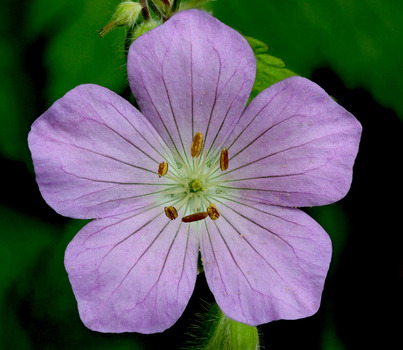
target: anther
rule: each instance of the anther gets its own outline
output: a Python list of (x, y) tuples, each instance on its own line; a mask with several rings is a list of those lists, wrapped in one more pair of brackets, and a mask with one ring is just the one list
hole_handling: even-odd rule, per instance
[(171, 220), (175, 220), (178, 216), (178, 214), (176, 208), (172, 206), (168, 207), (164, 207), (164, 210), (167, 217)]
[(208, 215), (208, 213), (206, 212), (199, 212), (197, 213), (191, 214), (184, 217), (182, 217), (182, 222), (187, 223), (198, 221), (205, 219)]
[(210, 203), (210, 205), (207, 209), (208, 216), (213, 220), (217, 220), (220, 216), (220, 215), (214, 204)]
[(203, 136), (200, 132), (196, 132), (193, 139), (191, 146), (191, 156), (195, 158), (197, 158), (200, 154), (202, 149), (203, 143)]
[(227, 148), (223, 148), (221, 152), (220, 161), (220, 168), (223, 172), (224, 171), (228, 169), (229, 162), (228, 159), (228, 152)]
[(159, 178), (160, 178), (165, 175), (167, 174), (168, 168), (168, 163), (164, 161), (165, 162), (160, 163), (159, 165), (158, 172)]

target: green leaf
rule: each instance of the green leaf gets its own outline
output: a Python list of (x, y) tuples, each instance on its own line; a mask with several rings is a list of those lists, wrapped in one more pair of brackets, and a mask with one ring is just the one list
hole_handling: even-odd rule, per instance
[(89, 220), (72, 220), (66, 225), (52, 225), (35, 218), (23, 215), (4, 206), (0, 206), (0, 230), (3, 234), (0, 249), (1, 264), (0, 269), (0, 322), (2, 326), (0, 330), (0, 347), (6, 349), (15, 349), (29, 350), (38, 348), (45, 349), (75, 349), (79, 343), (79, 349), (96, 350), (108, 349), (125, 350), (145, 349), (139, 334), (129, 333), (116, 335), (93, 332), (86, 328), (79, 318), (77, 304), (64, 267), (64, 253), (67, 245), (80, 229), (86, 224)]
[(0, 56), (0, 74), (2, 78), (0, 80), (0, 104), (2, 107), (2, 113), (0, 113), (0, 121), (1, 125), (0, 132), (0, 152), (8, 158), (19, 160), (23, 158), (27, 154), (25, 122), (24, 115), (29, 108), (30, 102), (29, 98), (21, 102), (20, 91), (26, 92), (27, 81), (25, 76), (19, 71), (18, 66), (20, 62), (21, 53), (13, 41), (2, 38), (0, 41), (0, 52), (3, 52)]
[[(11, 348), (15, 347), (18, 340), (18, 349), (26, 350), (31, 349), (29, 336), (21, 323), (21, 317), (17, 314), (18, 309), (13, 307), (20, 295), (16, 290), (16, 285), (24, 281), (32, 279), (34, 284), (36, 282), (35, 275), (32, 275), (32, 266), (35, 265), (40, 257), (45, 255), (49, 248), (57, 242), (58, 233), (56, 228), (38, 219), (26, 216), (5, 206), (0, 205), (0, 230), (1, 234), (0, 255), (0, 323), (2, 326), (0, 332), (0, 343), (6, 348)], [(31, 294), (26, 300), (24, 307), (32, 298)]]
[(287, 69), (285, 63), (280, 59), (269, 54), (269, 47), (262, 42), (256, 39), (249, 37), (245, 37), (252, 49), (255, 55), (257, 63), (256, 77), (255, 81), (250, 98), (251, 99), (253, 98), (262, 91), (272, 85), (282, 80), (292, 76), (297, 75), (289, 69)]
[(298, 0), (280, 1), (255, 0), (249, 2), (225, 0), (209, 2), (209, 9), (213, 11), (215, 17), (242, 33), (252, 36), (269, 43), (274, 55), (282, 58), (291, 69), (308, 78), (317, 67), (330, 67), (341, 78), (344, 84), (350, 88), (364, 88), (372, 93), (378, 102), (387, 107), (392, 107), (403, 120), (403, 83), (401, 67), (403, 27), (401, 18), (403, 10), (403, 2), (391, 0), (353, 1), (328, 1), (318, 0), (302, 1)]
[(335, 203), (330, 205), (311, 207), (304, 210), (321, 225), (329, 235), (331, 239), (333, 248), (332, 263), (329, 273), (330, 274), (334, 273), (338, 266), (340, 258), (344, 250), (347, 238), (350, 230), (349, 227), (349, 222), (344, 211), (342, 206), (338, 203)]
[(114, 9), (119, 2), (86, 0), (75, 2), (63, 1), (59, 5), (50, 0), (41, 0), (29, 6), (29, 13), (28, 30), (38, 36), (46, 36), (46, 46), (44, 52), (43, 63), (47, 71), (45, 91), (46, 102), (49, 107), (57, 99), (61, 97), (69, 90), (80, 84), (91, 83), (103, 86), (120, 93), (125, 88), (126, 74), (124, 48), (125, 28), (120, 28), (101, 39), (97, 31), (106, 25), (110, 19)]

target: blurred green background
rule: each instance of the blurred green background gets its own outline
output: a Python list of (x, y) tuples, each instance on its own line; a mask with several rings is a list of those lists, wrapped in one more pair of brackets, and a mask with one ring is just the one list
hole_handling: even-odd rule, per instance
[[(346, 198), (335, 205), (306, 209), (328, 232), (333, 241), (334, 255), (326, 285), (321, 309), (314, 317), (296, 321), (278, 321), (260, 327), (263, 345), (268, 349), (294, 349), (299, 348), (333, 350), (377, 348), (399, 348), (402, 306), (401, 211), (402, 179), (401, 170), (403, 138), (403, 2), (391, 0), (291, 0), (285, 1), (263, 0), (217, 0), (208, 5), (216, 17), (245, 35), (254, 37), (269, 44), (270, 53), (283, 59), (290, 69), (317, 82), (360, 120), (364, 129), (360, 152), (356, 163), (352, 189)], [(87, 330), (79, 320), (75, 301), (63, 265), (64, 248), (85, 222), (60, 217), (44, 203), (37, 188), (27, 145), (27, 136), (31, 123), (58, 98), (77, 85), (84, 83), (95, 83), (111, 89), (127, 98), (130, 94), (126, 77), (124, 55), (124, 29), (118, 29), (101, 40), (96, 31), (106, 24), (119, 0), (23, 0), (17, 1), (3, 0), (0, 5), (0, 151), (2, 188), (0, 202), (0, 349), (156, 349), (164, 342), (164, 348), (175, 349), (183, 346), (193, 314), (201, 309), (199, 298), (212, 301), (203, 277), (199, 277), (195, 293), (184, 315), (176, 325), (164, 333), (155, 335), (123, 334), (101, 334)]]

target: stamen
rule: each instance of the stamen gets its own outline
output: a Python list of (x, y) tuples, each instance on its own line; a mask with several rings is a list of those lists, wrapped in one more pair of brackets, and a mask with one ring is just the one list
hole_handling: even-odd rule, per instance
[(200, 153), (201, 153), (203, 144), (203, 136), (200, 132), (196, 132), (193, 139), (191, 146), (191, 156), (195, 158), (199, 157)]
[(191, 214), (184, 217), (182, 217), (182, 222), (187, 223), (198, 221), (205, 219), (208, 215), (208, 213), (206, 212), (199, 212), (197, 213)]
[(186, 195), (177, 206), (178, 208), (179, 211), (185, 203), (188, 203), (189, 198), (193, 195), (189, 193), (189, 194)]
[(228, 152), (227, 148), (223, 148), (221, 152), (220, 161), (220, 168), (223, 172), (224, 171), (228, 169), (229, 162), (228, 157)]
[(214, 204), (210, 203), (210, 205), (207, 209), (208, 216), (213, 220), (217, 220), (220, 216), (220, 215)]
[(164, 210), (167, 217), (171, 220), (175, 220), (178, 216), (177, 210), (172, 206), (168, 206), (170, 207), (164, 207)]
[(182, 193), (184, 193), (184, 188), (182, 187), (174, 186), (170, 188), (165, 190), (161, 191), (162, 194), (167, 195), (172, 195)]
[(179, 184), (186, 185), (187, 185), (187, 181), (183, 180), (177, 176), (175, 176), (171, 174), (166, 174), (165, 176), (175, 182)]
[(199, 193), (199, 197), (202, 201), (205, 206), (208, 207), (209, 207), (209, 203), (205, 197), (205, 195), (201, 193)]
[(190, 176), (192, 175), (190, 171), (189, 165), (186, 163), (185, 162), (182, 157), (176, 149), (172, 149), (173, 154), (177, 157), (174, 157), (174, 164), (177, 160), (178, 161), (183, 169), (184, 169), (188, 176)]
[(203, 175), (204, 174), (204, 170), (207, 162), (207, 151), (205, 150), (203, 154), (202, 161), (199, 171), (199, 175)]
[(219, 161), (217, 160), (210, 168), (206, 174), (203, 176), (206, 178), (208, 178), (218, 170), (219, 166)]
[[(210, 181), (205, 187), (206, 190), (213, 187), (217, 187), (223, 184), (224, 181), (214, 181), (216, 182)], [(217, 176), (215, 179), (218, 178)]]
[(159, 178), (160, 178), (165, 175), (167, 174), (168, 168), (168, 163), (164, 161), (163, 162), (159, 164), (158, 172)]
[(196, 193), (193, 197), (194, 201), (194, 208), (195, 212), (197, 212), (198, 204), (198, 197)]

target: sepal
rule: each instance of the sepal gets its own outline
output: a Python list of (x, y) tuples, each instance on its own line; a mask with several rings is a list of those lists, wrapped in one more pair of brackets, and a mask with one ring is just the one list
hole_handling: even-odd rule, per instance
[(187, 349), (198, 350), (228, 349), (239, 350), (256, 350), (260, 349), (259, 344), (259, 337), (257, 327), (251, 326), (237, 322), (227, 317), (216, 304), (209, 306), (205, 314), (199, 315), (198, 324), (192, 326), (192, 331), (190, 335), (193, 339), (187, 343)]
[(99, 35), (102, 37), (109, 33), (109, 32), (117, 27), (124, 26), (132, 27), (135, 25), (138, 18), (143, 8), (139, 3), (131, 1), (124, 1), (117, 6), (115, 11), (110, 21), (107, 25), (98, 31)]

